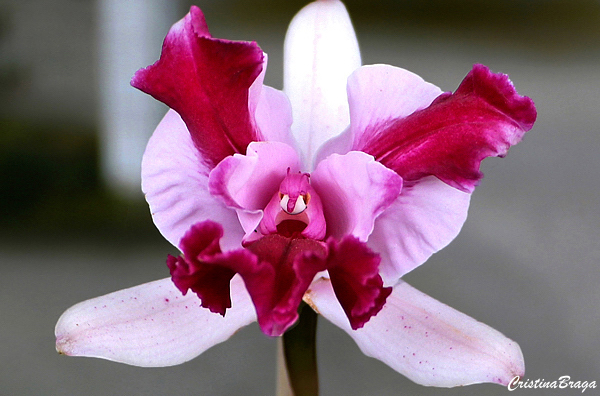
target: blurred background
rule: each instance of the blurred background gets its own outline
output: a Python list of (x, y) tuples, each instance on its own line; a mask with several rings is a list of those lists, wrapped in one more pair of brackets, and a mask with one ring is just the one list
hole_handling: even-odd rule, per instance
[[(139, 163), (146, 141), (166, 108), (128, 86), (132, 72), (157, 60), (167, 28), (185, 14), (191, 3), (184, 0), (0, 0), (0, 319), (0, 395), (269, 395), (274, 393), (276, 342), (264, 336), (254, 324), (189, 363), (172, 368), (142, 369), (96, 359), (68, 358), (54, 352), (54, 326), (61, 313), (76, 302), (169, 275), (164, 260), (174, 249), (155, 230), (139, 187)], [(350, 0), (345, 3), (353, 19), (365, 64), (386, 63), (407, 68), (445, 90), (454, 90), (475, 62), (488, 65), (493, 71), (508, 73), (520, 93), (534, 98), (539, 112), (537, 125), (505, 159), (487, 159), (482, 167), (486, 177), (474, 193), (469, 218), (457, 240), (404, 278), (413, 286), (497, 329), (520, 344), (526, 360), (526, 378), (554, 380), (565, 374), (575, 380), (600, 382), (600, 269), (600, 154), (600, 1), (584, 0)], [(379, 362), (364, 356), (346, 334), (321, 319), (318, 342), (322, 395), (502, 395), (508, 390), (494, 384), (447, 390), (417, 386)], [(282, 88), (282, 45), (287, 24), (306, 1), (197, 0), (215, 37), (256, 41), (270, 55), (266, 84)], [(532, 395), (578, 394), (582, 391), (522, 390), (516, 393)]]

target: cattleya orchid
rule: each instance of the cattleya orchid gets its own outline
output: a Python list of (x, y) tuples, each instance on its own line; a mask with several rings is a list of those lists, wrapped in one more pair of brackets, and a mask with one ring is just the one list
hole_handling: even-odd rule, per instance
[(454, 93), (444, 92), (409, 71), (386, 65), (361, 66), (356, 37), (344, 6), (338, 0), (319, 0), (305, 7), (292, 21), (285, 44), (284, 92), (262, 85), (268, 59), (256, 43), (213, 39), (200, 9), (195, 7), (167, 33), (159, 61), (135, 74), (131, 84), (171, 107), (149, 141), (142, 163), (142, 186), (158, 229), (170, 242), (179, 247), (183, 255), (166, 259), (172, 277), (82, 302), (65, 312), (56, 326), (57, 348), (63, 354), (99, 357), (140, 366), (165, 366), (183, 363), (229, 337), (240, 328), (257, 320), (263, 333), (279, 337), (296, 322), (301, 301), (348, 333), (366, 355), (375, 357), (416, 382), (436, 386), (453, 386), (481, 382), (507, 383), (525, 371), (519, 346), (493, 329), (413, 289), (400, 278), (454, 239), (466, 219), (470, 196), (482, 176), (478, 165), (487, 156), (503, 156), (532, 126), (537, 115), (531, 99), (518, 95), (508, 77), (476, 64)]

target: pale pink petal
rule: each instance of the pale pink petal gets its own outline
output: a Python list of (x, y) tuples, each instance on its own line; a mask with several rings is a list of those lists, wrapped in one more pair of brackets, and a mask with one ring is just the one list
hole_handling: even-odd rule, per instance
[(313, 284), (305, 298), (319, 313), (344, 330), (355, 340), (364, 354), (380, 360), (415, 382), (427, 386), (449, 387), (488, 382), (506, 385), (516, 376), (524, 374), (524, 363), (522, 353), (517, 343), (507, 338), (496, 330), (427, 296), (403, 282), (397, 284), (382, 310), (360, 329), (351, 330), (348, 320), (336, 299), (329, 280), (321, 279)]
[(175, 111), (170, 110), (163, 119), (150, 139), (142, 160), (142, 189), (146, 196), (155, 224), (164, 237), (175, 246), (179, 245), (180, 240), (193, 224), (210, 219), (223, 225), (226, 233), (221, 241), (223, 249), (228, 250), (239, 247), (244, 234), (234, 211), (226, 207), (222, 202), (211, 195), (208, 190), (208, 178), (209, 170), (196, 148), (184, 123)]
[(304, 157), (304, 164), (311, 170), (317, 149), (327, 140), (343, 131), (349, 123), (349, 116), (346, 89), (347, 78), (361, 64), (359, 48), (349, 16), (343, 4), (336, 0), (319, 0), (308, 5), (299, 12), (292, 21), (286, 36), (284, 51), (284, 91), (290, 99), (294, 117), (292, 130)]
[(450, 243), (458, 234), (466, 219), (471, 195), (451, 187), (434, 177), (430, 176), (411, 186), (403, 187), (401, 194), (375, 221), (375, 227), (367, 243), (369, 247), (380, 254), (382, 258), (380, 272), (386, 284), (394, 284), (402, 276), (423, 263), (434, 253), (440, 250)]
[(287, 174), (289, 167), (292, 172), (298, 172), (300, 168), (298, 156), (293, 148), (283, 143), (277, 142), (253, 142), (248, 147), (246, 155), (234, 155), (225, 159), (214, 168), (210, 175), (208, 183), (210, 192), (214, 197), (218, 197), (224, 204), (236, 210), (246, 233), (247, 238), (253, 233), (262, 218), (262, 211), (277, 192), (280, 184)]
[(346, 235), (353, 235), (363, 242), (367, 240), (373, 229), (375, 219), (397, 198), (402, 186), (402, 180), (396, 173), (377, 162), (370, 155), (360, 152), (353, 151), (343, 155), (335, 154), (320, 162), (316, 169), (311, 175), (311, 182), (322, 200), (327, 226), (327, 234), (339, 239)]
[(226, 340), (238, 330), (256, 320), (255, 310), (241, 279), (237, 276), (232, 279), (231, 289), (232, 307), (224, 318), (200, 306), (200, 301), (196, 295), (191, 293), (184, 297), (170, 279), (164, 279), (123, 290), (82, 302), (68, 309), (60, 318), (55, 329), (57, 351), (65, 355), (97, 357), (138, 366), (155, 367), (176, 365), (192, 359), (214, 345)]

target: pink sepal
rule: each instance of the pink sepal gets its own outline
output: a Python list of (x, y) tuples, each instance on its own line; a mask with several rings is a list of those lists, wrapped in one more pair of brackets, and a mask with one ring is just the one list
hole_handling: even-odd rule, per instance
[(317, 149), (328, 139), (342, 132), (349, 122), (348, 106), (346, 87), (348, 76), (361, 65), (360, 53), (356, 36), (348, 12), (341, 1), (314, 1), (303, 8), (292, 20), (286, 35), (284, 47), (284, 92), (288, 95), (293, 111), (294, 120), (292, 129), (303, 157), (304, 169), (311, 171), (314, 167), (314, 160)]
[(231, 287), (232, 308), (227, 316), (223, 317), (201, 307), (197, 295), (189, 294), (183, 297), (170, 278), (159, 280), (109, 294), (79, 303), (65, 311), (56, 324), (56, 350), (64, 355), (96, 357), (143, 367), (160, 367), (181, 364), (199, 355), (211, 347), (226, 340), (240, 329), (256, 320), (255, 309), (240, 277), (232, 278)]
[(524, 375), (524, 363), (522, 353), (517, 343), (509, 339), (496, 330), (426, 295), (403, 282), (395, 285), (382, 310), (360, 329), (354, 331), (350, 326), (343, 310), (338, 303), (329, 280), (321, 279), (312, 284), (305, 298), (319, 313), (349, 334), (356, 342), (364, 354), (380, 360), (415, 382), (426, 386), (451, 387), (486, 382), (496, 383), (505, 386), (516, 376)]

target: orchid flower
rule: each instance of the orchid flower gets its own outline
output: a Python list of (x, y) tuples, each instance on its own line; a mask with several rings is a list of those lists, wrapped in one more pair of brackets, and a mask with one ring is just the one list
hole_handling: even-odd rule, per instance
[(262, 85), (268, 58), (255, 42), (239, 42), (212, 38), (201, 10), (195, 7), (167, 33), (159, 61), (135, 74), (131, 84), (171, 107), (149, 141), (142, 163), (142, 186), (158, 230), (183, 253), (167, 259), (171, 277), (85, 301), (67, 310), (56, 325), (57, 348), (62, 354), (99, 357), (140, 366), (169, 366), (190, 360), (255, 320), (266, 335), (279, 337), (296, 322), (301, 301), (349, 334), (366, 355), (377, 358), (419, 384), (447, 387), (482, 382), (506, 384), (525, 370), (520, 346), (499, 332), (413, 289), (400, 278), (421, 264), (455, 238), (466, 219), (471, 194), (481, 177), (480, 162), (488, 156), (502, 156), (531, 129), (537, 114), (531, 99), (519, 95), (506, 75), (494, 74), (484, 65), (475, 65), (454, 93), (445, 92), (408, 71), (387, 65), (362, 66), (357, 41), (345, 7), (338, 0), (318, 0), (302, 9), (290, 25), (285, 44), (284, 92)]

